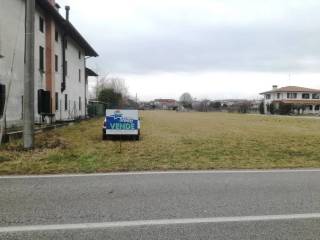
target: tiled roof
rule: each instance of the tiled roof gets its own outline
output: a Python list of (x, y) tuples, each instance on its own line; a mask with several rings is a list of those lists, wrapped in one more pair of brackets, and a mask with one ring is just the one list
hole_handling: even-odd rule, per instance
[(314, 89), (301, 87), (295, 86), (287, 86), (285, 87), (274, 89), (273, 90), (261, 93), (262, 94), (272, 93), (285, 92), (299, 92), (316, 93), (320, 93), (320, 90), (318, 89)]

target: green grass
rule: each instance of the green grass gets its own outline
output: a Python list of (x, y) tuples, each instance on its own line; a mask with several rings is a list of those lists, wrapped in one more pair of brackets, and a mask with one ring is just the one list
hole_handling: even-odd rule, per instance
[(320, 119), (313, 119), (219, 113), (183, 113), (159, 111), (147, 111), (141, 113), (142, 119), (142, 140), (138, 142), (130, 141), (122, 142), (120, 151), (120, 142), (102, 141), (101, 136), (102, 119), (87, 121), (67, 127), (44, 133), (37, 136), (37, 147), (32, 151), (26, 152), (22, 150), (20, 140), (0, 148), (0, 174), (25, 174), (99, 172), (122, 171), (194, 169), (260, 169), (283, 168), (309, 168), (320, 167), (320, 153), (319, 149), (320, 137)]

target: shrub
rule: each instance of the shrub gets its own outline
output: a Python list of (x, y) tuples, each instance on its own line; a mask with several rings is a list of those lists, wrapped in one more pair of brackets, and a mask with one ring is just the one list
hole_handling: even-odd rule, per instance
[(269, 110), (272, 115), (274, 115), (275, 114), (276, 108), (274, 103), (271, 103), (269, 106)]
[(279, 114), (284, 115), (288, 115), (292, 113), (292, 108), (293, 108), (292, 104), (288, 104), (284, 103), (281, 102), (279, 105)]
[(123, 98), (121, 93), (118, 93), (114, 91), (116, 90), (109, 88), (104, 88), (99, 92), (98, 99), (99, 101), (104, 102), (108, 104), (108, 108), (119, 108), (121, 105)]
[(261, 102), (259, 106), (259, 110), (260, 114), (265, 114), (264, 103), (265, 102)]

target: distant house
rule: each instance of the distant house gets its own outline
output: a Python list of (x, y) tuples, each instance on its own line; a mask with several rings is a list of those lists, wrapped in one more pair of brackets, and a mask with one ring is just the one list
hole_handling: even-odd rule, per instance
[(155, 108), (165, 110), (172, 110), (177, 108), (178, 106), (177, 101), (173, 99), (156, 99), (155, 98), (154, 103)]
[(228, 106), (228, 107), (239, 104), (248, 100), (244, 99), (225, 99), (223, 100), (216, 100), (221, 103), (222, 106)]
[(302, 114), (320, 114), (320, 89), (313, 89), (295, 86), (290, 86), (279, 88), (275, 85), (274, 85), (272, 90), (261, 93), (264, 97), (264, 112), (267, 114), (273, 113), (277, 113), (280, 111), (280, 107), (285, 105), (290, 107), (291, 113)]

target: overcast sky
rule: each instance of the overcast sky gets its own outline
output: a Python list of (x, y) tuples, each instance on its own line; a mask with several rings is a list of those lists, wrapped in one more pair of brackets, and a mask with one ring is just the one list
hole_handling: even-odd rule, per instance
[(178, 98), (184, 92), (188, 91), (196, 98), (218, 99), (223, 98), (257, 98), (260, 92), (271, 89), (272, 85), (298, 85), (307, 87), (320, 88), (320, 0), (314, 0), (158, 0), (57, 0), (62, 7), (61, 11), (64, 15), (64, 5), (71, 5), (71, 21), (99, 53), (100, 57), (89, 62), (90, 66), (100, 74), (121, 77), (125, 79), (132, 95), (138, 94), (140, 100), (149, 100), (155, 98)]

